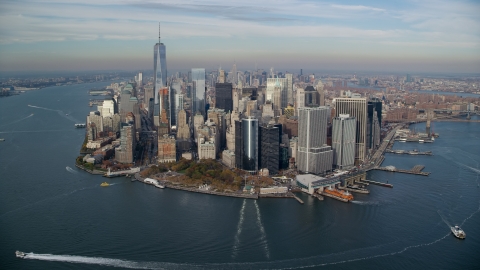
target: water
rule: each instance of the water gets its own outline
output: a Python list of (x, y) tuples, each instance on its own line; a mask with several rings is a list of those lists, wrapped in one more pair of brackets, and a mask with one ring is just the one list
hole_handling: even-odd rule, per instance
[[(105, 188), (99, 186), (104, 179), (79, 170), (73, 165), (86, 130), (72, 127), (75, 122), (83, 122), (89, 111), (87, 90), (106, 85), (99, 83), (47, 88), (0, 99), (0, 137), (7, 140), (0, 143), (0, 263), (3, 269), (101, 269), (114, 267), (136, 269), (294, 269), (302, 268), (341, 269), (473, 269), (479, 267), (480, 233), (480, 150), (480, 123), (435, 122), (435, 131), (442, 135), (432, 144), (395, 143), (394, 149), (433, 151), (434, 156), (414, 156), (387, 154), (384, 165), (393, 165), (399, 168), (409, 168), (422, 163), (432, 174), (428, 177), (376, 171), (369, 173), (368, 179), (393, 183), (394, 189), (370, 185), (370, 195), (355, 195), (355, 202), (347, 204), (326, 198), (323, 202), (305, 195), (299, 195), (305, 204), (301, 205), (294, 199), (261, 199), (257, 201), (205, 195), (167, 189), (162, 190), (121, 178), (110, 179), (112, 186)], [(461, 241), (451, 235), (448, 224), (459, 224), (467, 232), (467, 240)], [(14, 258), (15, 249), (28, 252), (25, 260)], [(416, 130), (424, 130), (424, 124), (418, 124)]]

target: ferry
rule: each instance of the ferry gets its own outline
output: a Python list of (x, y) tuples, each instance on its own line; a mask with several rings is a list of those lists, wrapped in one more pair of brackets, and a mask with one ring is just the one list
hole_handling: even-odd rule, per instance
[(24, 258), (26, 254), (23, 252), (17, 250), (15, 253), (16, 257), (20, 258)]
[(460, 239), (465, 239), (466, 235), (466, 233), (457, 225), (453, 226), (455, 227), (451, 227), (451, 230), (455, 237), (456, 237)]
[(86, 126), (86, 124), (84, 123), (79, 123), (74, 125), (76, 126), (74, 127), (79, 128), (85, 128)]
[(347, 191), (344, 191), (338, 190), (330, 187), (325, 189), (324, 190), (323, 192), (348, 201), (352, 201), (354, 199), (352, 195)]
[(100, 186), (105, 187), (111, 185), (109, 183), (105, 182), (104, 182), (100, 184)]

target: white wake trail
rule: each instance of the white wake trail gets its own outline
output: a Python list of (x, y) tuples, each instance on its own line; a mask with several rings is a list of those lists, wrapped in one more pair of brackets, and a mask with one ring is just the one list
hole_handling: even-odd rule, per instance
[(2, 125), (0, 125), (0, 127), (2, 127), (17, 123), (27, 119), (35, 115), (33, 113), (31, 114), (30, 115), (20, 119), (13, 122)]
[(66, 166), (66, 170), (69, 172), (73, 173), (74, 174), (78, 174), (78, 172), (71, 168), (72, 167)]
[(235, 236), (235, 240), (233, 249), (233, 253), (232, 256), (235, 257), (237, 256), (238, 250), (238, 249), (240, 242), (239, 236), (240, 236), (242, 230), (242, 226), (244, 221), (244, 216), (246, 201), (246, 199), (244, 199), (242, 205), (240, 212), (240, 217), (239, 222), (237, 226), (237, 232)]
[(254, 203), (255, 204), (257, 216), (257, 225), (259, 226), (261, 234), (261, 238), (260, 239), (265, 249), (265, 253), (268, 260), (270, 257), (268, 245), (266, 238), (266, 235), (264, 227), (262, 223), (261, 224), (261, 220), (259, 208), (256, 199)]

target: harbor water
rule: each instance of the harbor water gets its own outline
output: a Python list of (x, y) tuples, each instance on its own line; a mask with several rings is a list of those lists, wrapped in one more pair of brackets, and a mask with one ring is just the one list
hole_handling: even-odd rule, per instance
[[(207, 195), (167, 189), (160, 189), (124, 178), (108, 179), (112, 186), (100, 187), (106, 179), (75, 168), (75, 159), (83, 141), (85, 129), (74, 129), (74, 123), (84, 123), (88, 111), (88, 89), (101, 87), (110, 83), (95, 83), (46, 88), (0, 99), (0, 138), (6, 138), (0, 145), (0, 264), (3, 269), (102, 269), (114, 267), (136, 269), (296, 269), (300, 268), (337, 269), (480, 269), (480, 124), (464, 122), (434, 122), (433, 130), (441, 135), (432, 143), (395, 143), (393, 149), (432, 151), (433, 156), (387, 154), (383, 166), (392, 165), (400, 169), (409, 169), (416, 165), (425, 165), (424, 171), (431, 172), (429, 177), (381, 171), (369, 171), (367, 179), (394, 184), (393, 188), (369, 185), (370, 194), (356, 194), (353, 203), (345, 203), (327, 198), (323, 201), (301, 194), (297, 195), (306, 203), (301, 205), (294, 199), (267, 199), (251, 200)], [(459, 224), (467, 234), (466, 240), (458, 240), (451, 234), (449, 225)], [(16, 249), (28, 253), (25, 259), (15, 258)], [(425, 129), (425, 123), (416, 125), (416, 131)]]

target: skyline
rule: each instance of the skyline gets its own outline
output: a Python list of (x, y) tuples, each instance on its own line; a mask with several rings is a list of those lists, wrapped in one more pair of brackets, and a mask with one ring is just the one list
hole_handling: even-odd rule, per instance
[(31, 71), (136, 70), (153, 70), (152, 49), (158, 41), (158, 21), (162, 24), (162, 42), (167, 48), (167, 65), (170, 70), (189, 69), (197, 67), (230, 69), (234, 62), (240, 70), (257, 68), (295, 71), (301, 69), (314, 70), (416, 72), (480, 73), (480, 19), (476, 15), (480, 10), (480, 4), (472, 1), (453, 3), (446, 1), (410, 1), (394, 3), (378, 1), (363, 1), (361, 5), (353, 1), (345, 1), (341, 3), (308, 1), (234, 1), (228, 4), (218, 1), (202, 1), (200, 5), (188, 0), (151, 2), (143, 1), (122, 1), (100, 0), (73, 1), (57, 0), (43, 1), (28, 0), (24, 1), (3, 1), (0, 6), (0, 72)]

